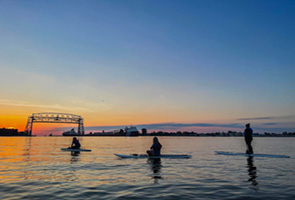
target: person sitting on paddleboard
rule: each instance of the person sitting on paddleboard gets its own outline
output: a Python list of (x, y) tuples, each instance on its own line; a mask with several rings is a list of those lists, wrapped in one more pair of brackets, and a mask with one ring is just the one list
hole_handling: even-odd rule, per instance
[(71, 145), (71, 149), (79, 149), (81, 145), (80, 144), (79, 140), (75, 137), (74, 137)]
[(154, 137), (153, 140), (153, 144), (150, 149), (152, 150), (148, 150), (147, 153), (149, 156), (160, 156), (161, 154), (161, 150), (162, 146), (159, 141), (157, 137)]
[(249, 123), (245, 125), (246, 127), (245, 131), (244, 132), (244, 136), (245, 140), (248, 150), (245, 152), (248, 154), (252, 154), (254, 153), (253, 151), (253, 147), (252, 149), (251, 143), (253, 139), (252, 137), (253, 133), (253, 131), (250, 127), (250, 124)]

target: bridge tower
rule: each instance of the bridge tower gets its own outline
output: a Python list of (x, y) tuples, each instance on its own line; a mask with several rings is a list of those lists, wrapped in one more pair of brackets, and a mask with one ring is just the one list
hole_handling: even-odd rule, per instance
[(64, 113), (57, 113), (49, 112), (46, 112), (42, 113), (33, 113), (32, 116), (29, 116), (28, 119), (25, 131), (26, 134), (31, 136), (32, 135), (33, 123), (67, 123), (78, 124), (78, 134), (80, 135), (84, 135), (84, 126), (83, 119), (81, 116), (72, 114)]

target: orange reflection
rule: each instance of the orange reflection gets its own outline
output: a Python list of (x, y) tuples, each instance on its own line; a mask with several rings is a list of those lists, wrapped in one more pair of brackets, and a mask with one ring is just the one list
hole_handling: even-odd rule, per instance
[[(0, 183), (5, 183), (7, 184), (23, 180), (35, 180), (69, 182), (93, 180), (93, 177), (95, 177), (93, 184), (106, 184), (115, 180), (112, 176), (107, 174), (107, 172), (103, 173), (103, 169), (101, 174), (97, 174), (90, 171), (87, 173), (76, 172), (81, 169), (81, 163), (89, 163), (94, 161), (92, 156), (87, 156), (90, 154), (77, 154), (73, 155), (69, 152), (62, 152), (59, 148), (68, 146), (72, 142), (72, 137), (2, 137), (0, 141), (0, 174), (1, 176)], [(98, 145), (93, 146), (89, 145), (93, 138), (80, 138), (83, 147), (83, 145), (93, 149)], [(104, 148), (111, 143), (112, 139), (104, 138), (103, 141), (98, 140), (100, 145)], [(95, 162), (104, 163), (109, 156), (95, 160)]]

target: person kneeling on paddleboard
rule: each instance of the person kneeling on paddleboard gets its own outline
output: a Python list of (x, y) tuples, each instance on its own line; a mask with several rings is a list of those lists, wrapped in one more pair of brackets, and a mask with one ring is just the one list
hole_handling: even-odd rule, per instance
[(161, 154), (161, 150), (162, 146), (159, 141), (157, 137), (154, 137), (153, 140), (153, 144), (150, 149), (152, 150), (148, 150), (147, 153), (149, 156), (160, 156)]
[(80, 145), (81, 147), (79, 140), (75, 137), (74, 137), (71, 145), (71, 149), (80, 149)]

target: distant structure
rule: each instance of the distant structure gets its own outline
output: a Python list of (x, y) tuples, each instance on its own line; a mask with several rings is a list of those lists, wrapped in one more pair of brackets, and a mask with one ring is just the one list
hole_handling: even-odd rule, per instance
[(66, 131), (61, 134), (64, 136), (77, 136), (82, 135), (77, 132), (75, 132), (74, 128), (72, 129), (70, 131)]
[(125, 131), (126, 135), (124, 136), (139, 136), (139, 133), (136, 127), (132, 126), (130, 127), (125, 127)]
[[(129, 136), (127, 137), (139, 136), (139, 132), (136, 127), (132, 126), (130, 127), (126, 127), (123, 129), (119, 129), (111, 131), (104, 131), (104, 130), (101, 132), (93, 132), (95, 133), (90, 132), (90, 133), (83, 136), (87, 136), (112, 136), (110, 137), (117, 136)], [(65, 132), (65, 134), (67, 134), (70, 132)]]
[(59, 113), (45, 112), (43, 113), (33, 113), (32, 116), (29, 116), (28, 119), (25, 131), (26, 134), (31, 136), (32, 134), (33, 123), (67, 123), (78, 124), (78, 134), (80, 135), (84, 135), (84, 128), (83, 119), (81, 116), (77, 115), (64, 113)]
[(142, 135), (147, 135), (147, 129), (146, 128), (142, 128)]
[(3, 128), (0, 129), (0, 136), (17, 136), (18, 134), (18, 129), (10, 128), (7, 129), (3, 127)]

